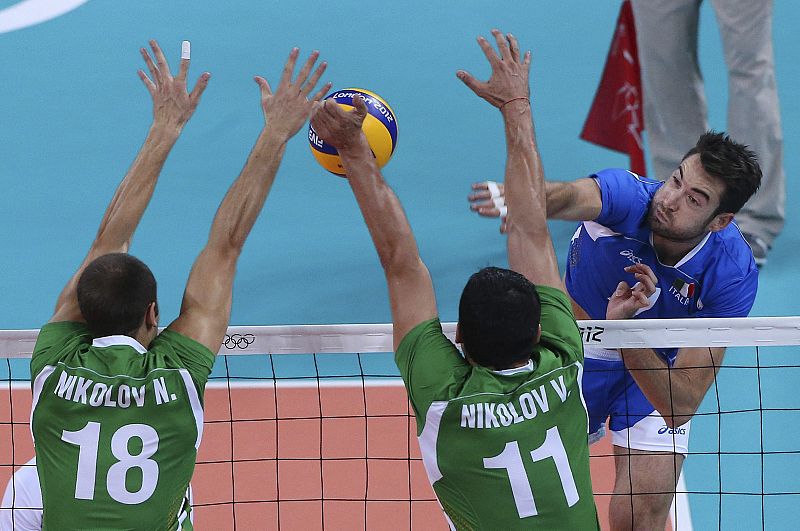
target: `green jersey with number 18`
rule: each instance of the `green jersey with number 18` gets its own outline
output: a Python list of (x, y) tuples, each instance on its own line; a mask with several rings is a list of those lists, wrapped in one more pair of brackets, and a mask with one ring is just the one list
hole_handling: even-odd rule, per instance
[(566, 295), (558, 289), (537, 286), (542, 308), (542, 336), (527, 366), (499, 371), (469, 364), (442, 332), (438, 319), (421, 323), (404, 337), (396, 352), (395, 357), (416, 415), (420, 448), (427, 474), (452, 530), (532, 529), (553, 530), (590, 530), (599, 529), (591, 485), (587, 436), (588, 418), (580, 387), (583, 367), (583, 351), (580, 333)]
[(168, 329), (157, 336), (147, 350), (133, 338), (126, 336), (109, 336), (93, 340), (85, 325), (73, 321), (46, 324), (40, 331), (31, 361), (33, 388), (32, 427), (43, 499), (43, 529), (74, 530), (92, 529), (167, 530), (192, 530), (187, 490), (194, 468), (203, 428), (203, 391), (214, 362), (214, 354), (201, 344)]

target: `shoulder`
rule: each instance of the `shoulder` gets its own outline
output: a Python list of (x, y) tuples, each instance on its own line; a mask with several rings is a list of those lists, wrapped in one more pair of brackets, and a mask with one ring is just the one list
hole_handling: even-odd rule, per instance
[(545, 286), (535, 286), (539, 295), (541, 306), (541, 322), (542, 333), (540, 345), (547, 348), (565, 359), (578, 359), (582, 357), (582, 343), (580, 331), (577, 325), (570, 300), (566, 293), (558, 289)]
[(216, 354), (202, 344), (191, 338), (168, 328), (162, 331), (153, 341), (148, 350), (149, 354), (158, 357), (161, 363), (170, 368), (187, 368), (194, 374), (194, 369), (199, 370), (201, 374), (207, 375), (213, 367), (215, 360)]
[(601, 195), (601, 212), (595, 221), (618, 232), (628, 233), (639, 229), (649, 209), (651, 201), (656, 192), (661, 186), (661, 182), (645, 178), (627, 170), (613, 168), (600, 171), (592, 175), (600, 189)]
[(731, 224), (723, 230), (713, 234), (712, 245), (704, 264), (704, 284), (706, 292), (702, 295), (704, 308), (702, 316), (713, 317), (733, 317), (746, 316), (754, 303), (758, 284), (758, 270), (750, 249), (735, 224)]
[(67, 341), (75, 338), (86, 341), (91, 342), (91, 335), (85, 323), (72, 321), (60, 321), (56, 322), (50, 322), (42, 326), (37, 337), (37, 344), (42, 343), (46, 343), (50, 344), (56, 341)]
[(164, 349), (179, 350), (186, 350), (195, 351), (203, 355), (209, 356), (213, 359), (215, 355), (208, 347), (189, 337), (173, 330), (166, 328), (158, 334), (151, 344), (149, 351)]
[(56, 361), (66, 355), (75, 355), (78, 351), (91, 345), (92, 337), (86, 325), (80, 322), (62, 321), (45, 324), (40, 330), (34, 347), (31, 363), (33, 378), (45, 366)]
[(410, 330), (403, 338), (399, 344), (395, 353), (396, 358), (408, 352), (420, 349), (455, 349), (455, 345), (450, 341), (444, 333), (439, 318), (434, 318), (420, 323)]
[(618, 168), (606, 168), (595, 173), (590, 177), (594, 178), (602, 189), (604, 184), (608, 186), (616, 186), (617, 190), (623, 189), (638, 190), (642, 190), (653, 194), (663, 183), (660, 181), (647, 178), (639, 175), (629, 170)]
[(737, 226), (734, 222), (729, 224), (726, 228), (716, 233), (714, 239), (717, 252), (714, 253), (717, 259), (715, 261), (717, 269), (733, 275), (742, 277), (747, 276), (756, 270), (754, 257), (750, 248)]
[(572, 308), (570, 300), (567, 294), (563, 290), (548, 286), (536, 285), (536, 291), (539, 296), (541, 305), (553, 306), (572, 315)]

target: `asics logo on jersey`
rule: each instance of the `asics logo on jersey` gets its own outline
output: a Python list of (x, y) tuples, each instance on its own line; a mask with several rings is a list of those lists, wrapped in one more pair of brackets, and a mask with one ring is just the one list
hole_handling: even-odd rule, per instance
[(223, 344), (227, 349), (246, 348), (255, 342), (255, 336), (252, 334), (240, 334), (236, 333), (234, 334), (226, 335)]
[(620, 255), (625, 257), (630, 261), (635, 264), (640, 264), (642, 263), (642, 259), (635, 255), (632, 250), (624, 250), (620, 252)]
[(45, 22), (69, 12), (90, 0), (22, 0), (0, 11), (0, 34), (13, 31)]
[(686, 435), (686, 428), (677, 428), (671, 429), (665, 425), (659, 429), (657, 433), (660, 435), (666, 434), (675, 435)]

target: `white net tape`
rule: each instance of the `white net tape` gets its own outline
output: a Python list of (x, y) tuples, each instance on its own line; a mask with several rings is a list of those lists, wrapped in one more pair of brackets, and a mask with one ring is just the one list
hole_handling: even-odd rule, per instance
[[(607, 321), (577, 321), (582, 333), (584, 344), (608, 349), (647, 347), (660, 348), (800, 345), (800, 317), (756, 317), (749, 318), (660, 319)], [(230, 326), (218, 354), (269, 354), (383, 352), (392, 352), (392, 324), (337, 324), (333, 325), (240, 326)], [(0, 358), (30, 357), (39, 330), (0, 330)], [(443, 323), (444, 332), (453, 340), (455, 333), (456, 323)]]

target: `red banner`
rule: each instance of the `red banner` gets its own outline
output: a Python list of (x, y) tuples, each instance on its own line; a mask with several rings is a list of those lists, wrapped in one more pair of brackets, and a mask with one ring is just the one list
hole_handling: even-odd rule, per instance
[(641, 133), (644, 129), (643, 114), (643, 102), (638, 54), (632, 7), (629, 0), (623, 0), (615, 31), (600, 83), (580, 137), (585, 140), (613, 150), (628, 154), (630, 158), (630, 169), (638, 174), (643, 175), (646, 170)]

